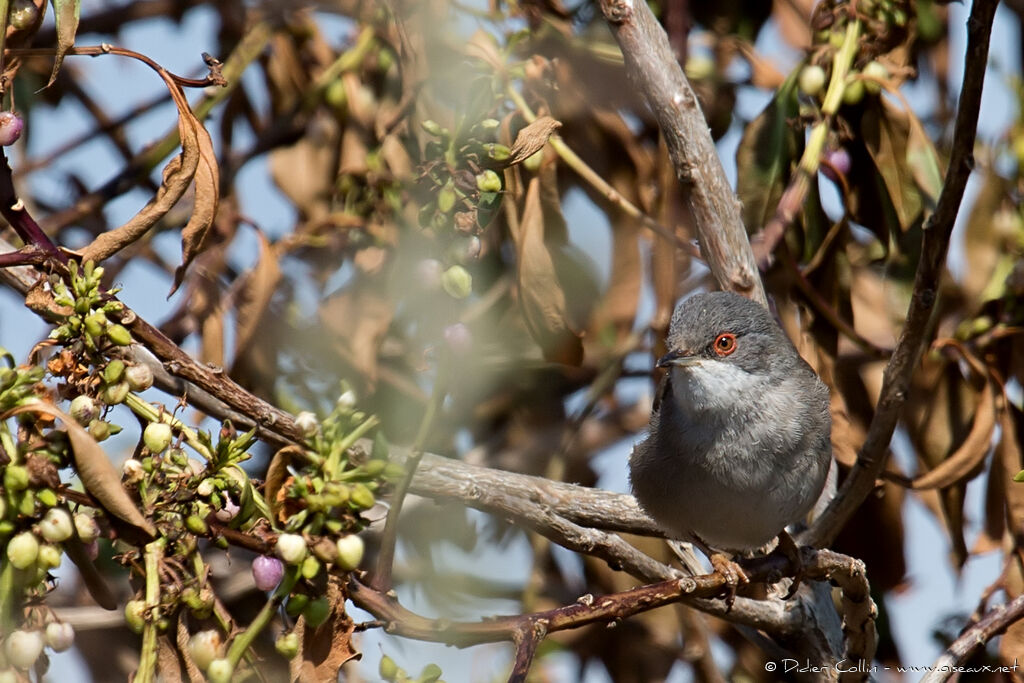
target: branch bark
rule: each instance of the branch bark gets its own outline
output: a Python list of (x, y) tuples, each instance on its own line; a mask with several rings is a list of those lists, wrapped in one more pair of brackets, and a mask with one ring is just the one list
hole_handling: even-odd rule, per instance
[(979, 621), (964, 631), (954, 642), (949, 645), (932, 666), (932, 670), (921, 679), (921, 683), (935, 683), (948, 680), (956, 673), (954, 668), (962, 665), (979, 649), (983, 647), (988, 641), (1004, 632), (1011, 625), (1024, 617), (1024, 594), (1006, 604), (997, 606), (984, 615)]
[(674, 56), (667, 36), (646, 3), (633, 0), (601, 0), (601, 9), (622, 51), (628, 74), (653, 111), (663, 135), (678, 179), (683, 184), (689, 208), (693, 216), (702, 254), (716, 280), (723, 289), (734, 291), (766, 305), (766, 298), (752, 249), (741, 218), (740, 205), (729, 183), (696, 96)]

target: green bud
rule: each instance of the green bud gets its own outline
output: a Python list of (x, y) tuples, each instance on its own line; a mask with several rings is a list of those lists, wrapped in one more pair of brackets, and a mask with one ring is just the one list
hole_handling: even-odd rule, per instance
[(18, 465), (9, 465), (5, 468), (3, 477), (4, 487), (8, 492), (13, 492), (25, 490), (29, 484), (29, 474), (25, 467)]
[(303, 612), (307, 625), (313, 628), (317, 628), (327, 621), (330, 615), (330, 605), (327, 597), (321, 597), (311, 601)]
[(116, 384), (123, 378), (126, 367), (125, 363), (119, 359), (114, 359), (109, 362), (104, 369), (103, 374), (104, 381), (108, 384)]
[(823, 90), (826, 83), (826, 74), (822, 66), (810, 64), (803, 67), (800, 72), (798, 79), (798, 84), (801, 91), (813, 97), (818, 96)]
[(379, 666), (379, 676), (386, 681), (394, 681), (398, 672), (398, 667), (394, 660), (386, 655), (382, 655)]
[(539, 150), (523, 161), (523, 165), (529, 172), (535, 173), (539, 170), (544, 156), (544, 149)]
[(482, 192), (499, 192), (502, 188), (502, 183), (501, 178), (495, 170), (487, 169), (476, 176), (476, 180), (477, 188)]
[(433, 120), (426, 120), (421, 123), (421, 128), (429, 134), (436, 137), (440, 137), (446, 134), (446, 130)]
[(322, 567), (320, 562), (314, 555), (307, 555), (303, 561), (301, 567), (300, 572), (303, 577), (308, 580), (311, 580), (318, 575)]
[(293, 618), (297, 618), (305, 609), (308, 606), (310, 599), (308, 595), (302, 593), (298, 593), (290, 596), (286, 604), (286, 613)]
[(288, 659), (292, 659), (298, 654), (299, 646), (299, 639), (297, 633), (292, 632), (283, 633), (275, 640), (275, 648), (279, 654)]
[(498, 143), (489, 143), (484, 145), (484, 149), (490, 158), (496, 161), (506, 161), (511, 155), (511, 151), (508, 146)]
[(126, 346), (132, 343), (132, 338), (130, 332), (123, 326), (119, 324), (114, 324), (109, 327), (107, 331), (107, 336), (110, 341), (116, 345), (121, 346)]
[(307, 547), (305, 539), (299, 534), (286, 534), (278, 535), (275, 551), (278, 556), (283, 561), (288, 564), (297, 565), (302, 562), (306, 555)]
[(98, 419), (94, 419), (89, 424), (89, 433), (97, 442), (101, 442), (105, 440), (110, 436), (112, 432), (110, 423)]
[(454, 207), (457, 200), (457, 195), (453, 184), (450, 179), (441, 189), (438, 194), (437, 201), (437, 207), (439, 211), (445, 214), (449, 213)]
[(107, 322), (106, 315), (101, 311), (97, 311), (87, 316), (84, 320), (84, 325), (86, 333), (91, 337), (96, 338), (100, 338), (103, 334)]
[(880, 81), (886, 81), (890, 76), (888, 69), (883, 65), (877, 61), (871, 61), (863, 68), (862, 73), (866, 78), (864, 81), (864, 87), (869, 94), (875, 95), (879, 94), (882, 88)]
[(437, 664), (433, 663), (429, 663), (422, 670), (418, 679), (422, 683), (435, 683), (441, 676), (443, 672)]
[(447, 269), (442, 275), (441, 281), (442, 287), (453, 298), (460, 299), (468, 297), (472, 291), (472, 276), (462, 265), (454, 265)]
[(98, 538), (99, 533), (99, 529), (97, 524), (91, 515), (80, 512), (74, 515), (73, 521), (80, 540), (84, 543), (90, 543)]
[(198, 535), (205, 535), (208, 531), (208, 526), (204, 519), (198, 515), (189, 515), (185, 521), (186, 528), (192, 533)]
[(864, 81), (857, 79), (849, 79), (845, 85), (842, 98), (843, 102), (848, 105), (853, 105), (857, 104), (863, 100), (866, 91)]
[(353, 485), (350, 495), (350, 500), (351, 504), (360, 509), (368, 509), (374, 506), (376, 501), (374, 495), (367, 486), (361, 483), (357, 483)]
[(146, 606), (144, 601), (140, 600), (131, 600), (126, 603), (124, 611), (125, 619), (127, 624), (132, 631), (137, 634), (141, 634), (145, 625), (145, 618)]
[(46, 507), (53, 507), (57, 505), (59, 501), (57, 494), (51, 488), (44, 488), (36, 491), (36, 498), (40, 503)]

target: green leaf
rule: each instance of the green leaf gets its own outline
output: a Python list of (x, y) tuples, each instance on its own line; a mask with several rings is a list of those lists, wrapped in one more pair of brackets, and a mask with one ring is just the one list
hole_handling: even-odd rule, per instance
[(773, 99), (762, 112), (746, 128), (737, 150), (738, 183), (737, 190), (743, 205), (743, 219), (748, 231), (757, 231), (773, 216), (789, 178), (792, 165), (802, 151), (802, 137), (792, 124), (799, 116), (796, 69), (782, 85)]
[(66, 53), (73, 46), (79, 22), (80, 10), (80, 0), (51, 0), (55, 13), (55, 17), (57, 37), (57, 50), (51, 75), (46, 87), (52, 85), (55, 80)]

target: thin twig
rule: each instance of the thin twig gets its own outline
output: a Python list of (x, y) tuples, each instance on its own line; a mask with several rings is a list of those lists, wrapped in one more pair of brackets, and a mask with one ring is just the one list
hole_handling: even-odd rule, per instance
[[(194, 79), (181, 76), (171, 73), (154, 60), (146, 55), (132, 50), (111, 45), (105, 43), (97, 46), (78, 46), (70, 48), (65, 52), (66, 55), (89, 56), (115, 55), (135, 59), (144, 63), (155, 71), (167, 73), (173, 81), (182, 87), (204, 88), (213, 85), (224, 87), (229, 85), (221, 73), (221, 63), (211, 58), (205, 59), (210, 72), (204, 79)], [(55, 53), (55, 48), (20, 48), (9, 50), (10, 54), (18, 56), (49, 56)]]
[(987, 612), (979, 621), (968, 628), (952, 643), (947, 647), (931, 667), (931, 671), (921, 679), (921, 683), (936, 683), (950, 679), (956, 671), (956, 667), (963, 665), (969, 658), (989, 641), (1002, 633), (1012, 624), (1024, 618), (1024, 594), (1004, 605), (1000, 605)]
[(967, 26), (968, 36), (963, 80), (954, 132), (949, 168), (936, 209), (923, 227), (922, 252), (916, 271), (913, 292), (903, 331), (886, 368), (877, 408), (854, 466), (830, 505), (801, 538), (802, 543), (821, 547), (832, 542), (841, 528), (874, 488), (876, 480), (885, 467), (889, 444), (910, 388), (911, 379), (927, 343), (926, 335), (938, 293), (939, 281), (943, 271), (950, 238), (973, 164), (973, 152), (988, 53), (990, 33), (998, 1), (994, 0), (975, 0)]

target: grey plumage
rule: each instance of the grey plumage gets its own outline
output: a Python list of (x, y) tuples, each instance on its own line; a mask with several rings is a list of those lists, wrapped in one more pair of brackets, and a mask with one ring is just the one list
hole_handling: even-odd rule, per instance
[(669, 352), (658, 364), (669, 367), (652, 414), (648, 438), (635, 446), (630, 462), (631, 486), (641, 506), (673, 536), (704, 543), (720, 550), (752, 550), (767, 544), (788, 525), (805, 517), (822, 490), (831, 458), (829, 392), (764, 307), (732, 292), (699, 293), (680, 303), (673, 315), (667, 340)]

